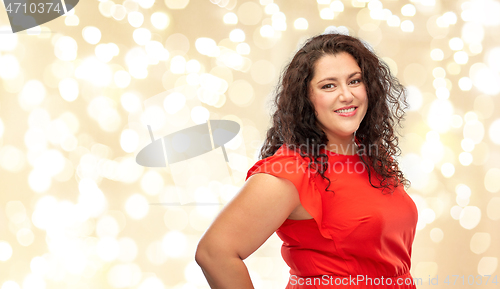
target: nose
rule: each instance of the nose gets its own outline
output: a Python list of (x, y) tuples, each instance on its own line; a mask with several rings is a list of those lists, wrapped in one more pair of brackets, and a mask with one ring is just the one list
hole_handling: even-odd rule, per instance
[(340, 91), (339, 100), (342, 102), (349, 103), (353, 101), (354, 97), (349, 87), (349, 86), (345, 84), (340, 87)]

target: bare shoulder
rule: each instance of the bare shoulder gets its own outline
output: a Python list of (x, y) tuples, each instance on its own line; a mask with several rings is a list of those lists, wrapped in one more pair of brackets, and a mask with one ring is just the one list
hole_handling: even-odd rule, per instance
[(299, 196), (296, 188), (291, 181), (285, 179), (262, 173), (258, 173), (249, 177), (244, 185), (238, 193), (224, 208), (214, 221), (205, 234), (200, 242), (200, 246), (202, 245), (212, 250), (233, 252), (238, 255), (242, 260), (246, 258), (265, 242), (288, 217), (291, 213), (300, 203)]

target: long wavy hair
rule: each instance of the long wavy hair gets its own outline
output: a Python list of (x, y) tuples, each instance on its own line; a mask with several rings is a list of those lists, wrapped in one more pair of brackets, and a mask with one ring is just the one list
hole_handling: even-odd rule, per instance
[[(367, 90), (368, 106), (366, 114), (355, 134), (356, 142), (359, 149), (357, 153), (364, 164), (368, 169), (369, 180), (372, 187), (387, 189), (392, 192), (395, 187), (400, 184), (408, 186), (409, 182), (404, 176), (398, 165), (396, 158), (401, 153), (398, 144), (398, 139), (395, 127), (400, 126), (404, 116), (404, 110), (407, 106), (405, 89), (391, 73), (387, 65), (380, 59), (360, 39), (342, 34), (323, 34), (309, 39), (297, 52), (289, 64), (284, 68), (275, 91), (273, 104), (275, 111), (272, 116), (272, 127), (268, 130), (264, 144), (260, 151), (260, 160), (273, 155), (284, 144), (290, 147), (298, 147), (301, 156), (309, 158), (309, 168), (314, 167), (316, 172), (328, 181), (327, 192), (331, 184), (330, 179), (324, 175), (328, 165), (328, 156), (317, 148), (321, 146), (326, 146), (328, 139), (325, 133), (318, 125), (314, 106), (309, 98), (309, 85), (314, 76), (315, 66), (319, 59), (328, 54), (334, 55), (344, 52), (349, 53), (356, 61), (362, 72), (362, 79)], [(375, 184), (372, 179), (375, 175), (379, 182)]]

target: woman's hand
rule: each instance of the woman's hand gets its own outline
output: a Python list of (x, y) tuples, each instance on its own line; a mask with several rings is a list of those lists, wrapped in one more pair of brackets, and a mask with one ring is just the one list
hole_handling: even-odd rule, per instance
[(240, 289), (253, 288), (247, 269), (243, 261), (266, 241), (286, 219), (296, 207), (300, 205), (299, 195), (295, 186), (288, 180), (267, 174), (259, 173), (250, 177), (240, 191), (234, 198), (221, 212), (200, 240), (196, 253), (196, 261), (202, 269), (211, 288), (218, 289)]

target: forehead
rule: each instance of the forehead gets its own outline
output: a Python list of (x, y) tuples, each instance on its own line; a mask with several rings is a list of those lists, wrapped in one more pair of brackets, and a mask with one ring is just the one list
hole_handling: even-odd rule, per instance
[(314, 78), (329, 76), (339, 77), (352, 74), (354, 72), (361, 72), (361, 70), (353, 56), (346, 52), (341, 52), (336, 54), (326, 54), (316, 61), (314, 68)]

